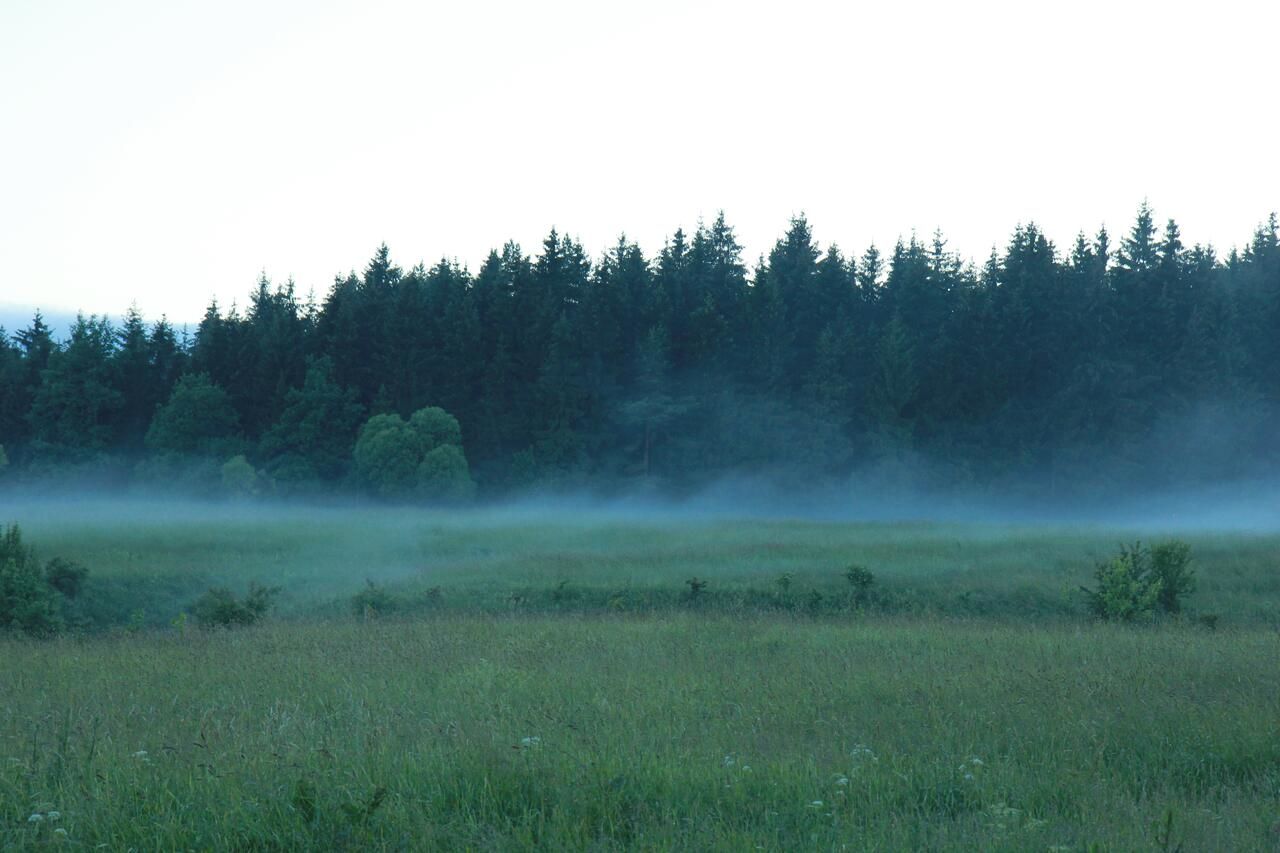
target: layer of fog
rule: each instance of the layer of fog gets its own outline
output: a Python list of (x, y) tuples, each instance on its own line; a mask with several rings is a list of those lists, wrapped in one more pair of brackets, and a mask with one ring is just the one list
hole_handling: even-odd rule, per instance
[(727, 476), (708, 486), (675, 497), (655, 487), (544, 489), (464, 507), (439, 507), (380, 503), (353, 498), (238, 500), (186, 498), (136, 489), (109, 495), (97, 490), (46, 492), (0, 491), (0, 523), (68, 524), (93, 527), (218, 523), (259, 525), (285, 521), (342, 522), (345, 515), (364, 520), (379, 518), (379, 527), (436, 523), (448, 526), (495, 526), (544, 522), (567, 525), (611, 525), (786, 520), (832, 523), (937, 523), (1002, 526), (1011, 525), (1176, 531), (1280, 531), (1280, 481), (1240, 481), (1179, 488), (1112, 490), (1089, 500), (1075, 494), (1060, 495), (1021, 482), (1017, 488), (937, 489), (870, 474), (836, 483), (780, 486), (777, 479), (762, 474)]

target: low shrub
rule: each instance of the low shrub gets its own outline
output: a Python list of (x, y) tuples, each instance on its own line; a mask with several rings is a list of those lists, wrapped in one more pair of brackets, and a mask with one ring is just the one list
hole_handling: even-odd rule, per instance
[(280, 587), (266, 587), (252, 581), (243, 600), (239, 599), (229, 590), (223, 587), (210, 588), (192, 605), (191, 614), (203, 628), (247, 626), (257, 623), (271, 610)]
[(850, 564), (843, 573), (852, 590), (854, 603), (858, 605), (865, 604), (870, 598), (872, 588), (875, 582), (875, 575), (864, 566), (856, 564)]
[(1098, 565), (1094, 574), (1096, 585), (1094, 589), (1082, 587), (1090, 613), (1101, 619), (1130, 622), (1154, 616), (1157, 612), (1175, 615), (1181, 611), (1182, 597), (1194, 590), (1194, 574), (1190, 568), (1190, 548), (1186, 543), (1174, 540), (1148, 549), (1139, 542), (1129, 546), (1121, 545), (1119, 555)]
[(242, 453), (229, 459), (220, 466), (220, 476), (222, 487), (226, 495), (233, 498), (244, 499), (261, 496), (266, 490), (266, 481)]
[(60, 558), (55, 557), (48, 562), (45, 569), (45, 577), (48, 584), (69, 600), (77, 598), (82, 590), (88, 575), (88, 570), (79, 564)]
[(367, 580), (366, 585), (362, 590), (352, 597), (352, 610), (355, 615), (366, 619), (389, 613), (395, 609), (396, 602), (393, 596), (383, 586), (376, 584), (371, 580)]
[(78, 596), (88, 575), (87, 569), (70, 561), (55, 557), (42, 567), (33, 550), (24, 544), (19, 526), (15, 524), (6, 528), (0, 538), (0, 631), (10, 630), (36, 637), (56, 636), (66, 625), (65, 613), (67, 602)]
[(551, 592), (551, 601), (558, 605), (574, 603), (582, 597), (582, 591), (570, 585), (570, 581), (566, 579), (558, 582)]
[(1157, 606), (1165, 613), (1176, 614), (1181, 612), (1181, 598), (1195, 591), (1195, 577), (1190, 565), (1190, 547), (1187, 543), (1176, 540), (1155, 545), (1150, 551), (1151, 574), (1159, 580), (1160, 586), (1157, 598)]

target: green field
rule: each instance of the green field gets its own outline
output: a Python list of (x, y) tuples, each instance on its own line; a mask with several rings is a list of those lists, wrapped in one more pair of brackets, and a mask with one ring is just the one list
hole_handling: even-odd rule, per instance
[[(0, 849), (60, 844), (86, 849), (751, 849), (1268, 850), (1280, 845), (1280, 537), (1271, 534), (1189, 533), (1199, 582), (1186, 618), (1139, 626), (1101, 625), (1088, 619), (1076, 590), (1121, 541), (1161, 539), (1161, 530), (853, 523), (524, 511), (446, 514), (384, 509), (276, 509), (104, 504), (8, 506), (41, 555), (74, 558), (91, 568), (82, 633), (48, 643), (0, 638)], [(206, 633), (178, 616), (210, 584), (241, 590), (252, 580), (282, 587), (277, 614), (264, 626)], [(875, 571), (878, 599), (855, 607), (841, 571), (855, 561)], [(367, 579), (382, 586), (396, 607), (378, 616), (350, 606)], [(685, 580), (706, 579), (705, 593), (691, 599)]]

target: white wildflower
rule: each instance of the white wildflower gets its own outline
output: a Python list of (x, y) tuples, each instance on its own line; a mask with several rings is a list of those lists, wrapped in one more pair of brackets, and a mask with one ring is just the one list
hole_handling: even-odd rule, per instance
[(810, 808), (821, 808), (824, 804), (822, 800), (813, 800), (809, 805)]
[(45, 817), (42, 813), (34, 813), (29, 816), (28, 821), (30, 823), (39, 823), (44, 821)]
[(525, 749), (530, 749), (539, 747), (541, 743), (541, 740), (539, 736), (529, 736), (521, 739), (521, 747)]
[(46, 818), (51, 821), (55, 821), (61, 818), (60, 811), (55, 810), (51, 810), (46, 813)]
[(838, 786), (846, 786), (849, 784), (849, 780), (847, 776), (839, 775), (836, 779), (834, 784)]
[(722, 764), (723, 767), (732, 767), (736, 762), (734, 756), (730, 754), (724, 757)]
[(67, 830), (64, 828), (58, 828), (54, 830), (55, 834), (63, 835), (67, 835)]
[(987, 810), (993, 817), (1006, 819), (1015, 818), (1021, 814), (1021, 810), (1010, 807), (1005, 802), (1001, 802), (991, 805)]
[(963, 778), (967, 781), (974, 781), (975, 777), (972, 773), (965, 773)]

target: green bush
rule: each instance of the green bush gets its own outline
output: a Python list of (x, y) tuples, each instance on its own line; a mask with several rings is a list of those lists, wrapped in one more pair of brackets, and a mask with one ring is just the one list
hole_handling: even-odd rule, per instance
[(1176, 614), (1181, 611), (1182, 597), (1194, 590), (1194, 574), (1190, 567), (1190, 546), (1175, 540), (1147, 549), (1140, 542), (1130, 546), (1121, 546), (1119, 555), (1098, 565), (1095, 570), (1096, 589), (1082, 587), (1090, 611), (1099, 618), (1116, 621), (1134, 621), (1157, 613)]
[(376, 584), (371, 580), (367, 580), (365, 588), (352, 597), (352, 610), (357, 617), (369, 618), (388, 613), (394, 610), (396, 605), (395, 599), (383, 586)]
[(1193, 592), (1195, 588), (1195, 577), (1190, 565), (1190, 547), (1187, 543), (1177, 540), (1155, 545), (1151, 550), (1151, 573), (1161, 581), (1156, 605), (1164, 612), (1174, 614), (1181, 613), (1181, 598)]
[(460, 447), (449, 443), (437, 447), (427, 453), (418, 467), (418, 493), (428, 500), (450, 503), (463, 503), (474, 497), (475, 488), (464, 453)]
[(84, 567), (74, 562), (55, 557), (48, 562), (45, 569), (45, 577), (47, 584), (61, 594), (65, 599), (70, 600), (77, 598), (82, 590), (89, 571)]
[(254, 624), (269, 612), (280, 589), (279, 587), (266, 587), (251, 581), (248, 591), (243, 600), (238, 599), (231, 591), (223, 587), (210, 588), (192, 606), (191, 613), (202, 627), (225, 627), (246, 626)]
[(263, 490), (263, 484), (262, 479), (244, 455), (240, 454), (229, 459), (222, 465), (220, 470), (222, 486), (227, 495), (237, 498), (247, 498), (259, 496)]
[(1096, 589), (1082, 588), (1086, 595), (1090, 612), (1099, 618), (1116, 621), (1132, 621), (1151, 615), (1154, 611), (1160, 591), (1160, 581), (1150, 573), (1145, 552), (1138, 543), (1131, 548), (1123, 545), (1119, 555), (1098, 565), (1095, 570)]
[(47, 637), (56, 635), (64, 628), (66, 603), (80, 593), (88, 573), (84, 567), (56, 557), (42, 568), (33, 550), (24, 544), (19, 526), (15, 524), (6, 528), (0, 538), (0, 631), (16, 631), (33, 637)]
[(15, 630), (31, 636), (50, 636), (58, 634), (63, 625), (58, 609), (57, 594), (44, 580), (36, 566), (12, 559), (0, 563), (0, 630)]
[(864, 566), (852, 564), (846, 568), (843, 574), (852, 589), (854, 603), (860, 605), (864, 604), (869, 600), (872, 588), (875, 582), (875, 575)]

